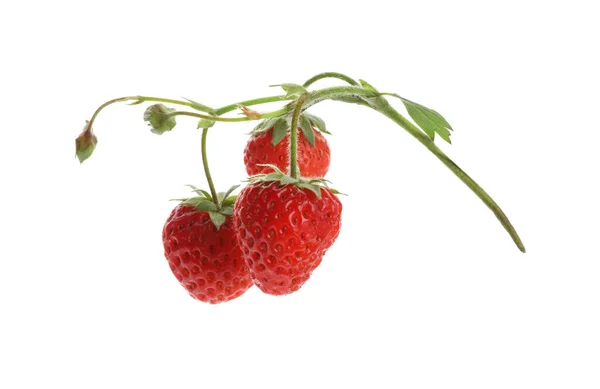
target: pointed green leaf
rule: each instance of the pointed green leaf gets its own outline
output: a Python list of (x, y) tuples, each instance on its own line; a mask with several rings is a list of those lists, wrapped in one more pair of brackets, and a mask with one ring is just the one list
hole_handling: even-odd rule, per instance
[(218, 230), (220, 228), (222, 224), (224, 224), (226, 220), (226, 216), (218, 212), (214, 211), (209, 211), (209, 215), (212, 222)]
[(284, 118), (279, 118), (276, 123), (272, 134), (272, 145), (275, 146), (284, 139), (287, 133), (287, 131), (290, 125), (289, 125), (288, 121)]
[(291, 83), (286, 83), (282, 84), (270, 85), (272, 87), (280, 86), (286, 93), (286, 98), (292, 98), (308, 92), (303, 86), (297, 84)]
[(315, 136), (310, 122), (309, 119), (304, 116), (300, 116), (299, 121), (300, 126), (303, 134), (304, 136), (313, 147), (315, 144)]
[(308, 118), (313, 126), (317, 127), (321, 132), (331, 135), (329, 131), (327, 131), (325, 123), (321, 118), (315, 115), (304, 112), (302, 115)]
[(452, 128), (442, 115), (435, 111), (419, 104), (403, 98), (401, 99), (405, 106), (409, 115), (430, 138), (433, 139), (436, 132), (445, 142), (451, 143), (450, 137)]
[(175, 117), (169, 115), (175, 111), (175, 109), (169, 108), (162, 104), (154, 104), (147, 108), (144, 114), (144, 120), (148, 122), (152, 132), (156, 134), (162, 134), (167, 131), (171, 131), (175, 127), (176, 123)]

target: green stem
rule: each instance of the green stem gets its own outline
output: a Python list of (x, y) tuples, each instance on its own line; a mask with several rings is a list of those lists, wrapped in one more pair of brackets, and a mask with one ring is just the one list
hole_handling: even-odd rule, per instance
[(510, 222), (508, 218), (498, 205), (484, 189), (480, 186), (442, 151), (434, 143), (431, 139), (408, 120), (400, 114), (386, 101), (383, 98), (377, 110), (395, 122), (406, 130), (430, 151), (481, 199), (484, 203), (494, 214), (519, 248), (524, 254), (526, 250), (518, 234)]
[(336, 78), (344, 81), (351, 85), (358, 86), (359, 84), (354, 80), (348, 76), (340, 73), (334, 72), (326, 72), (315, 75), (311, 78), (305, 82), (302, 86), (305, 88), (307, 88), (314, 83), (319, 80), (326, 78)]
[(184, 101), (157, 97), (145, 96), (127, 96), (110, 100), (98, 107), (92, 116), (88, 124), (89, 127), (92, 127), (93, 123), (100, 112), (106, 107), (115, 103), (136, 100), (136, 104), (142, 103), (147, 101), (152, 102), (160, 102), (186, 106), (200, 110), (206, 112), (213, 112), (214, 110), (204, 105), (198, 103), (194, 103), (189, 101)]
[(297, 99), (293, 114), (290, 129), (290, 176), (295, 179), (299, 178), (300, 174), (298, 167), (297, 160), (297, 132), (299, 119), (305, 99), (306, 99), (306, 95), (302, 95)]
[(214, 110), (214, 114), (217, 116), (230, 112), (238, 108), (240, 105), (249, 106), (267, 103), (274, 102), (278, 102), (284, 100), (290, 100), (281, 94), (277, 96), (272, 96), (254, 99), (244, 101), (237, 103), (231, 104)]
[(204, 170), (205, 175), (209, 186), (211, 195), (214, 203), (218, 206), (218, 197), (212, 178), (209, 168), (207, 154), (207, 149), (206, 144), (207, 138), (208, 128), (203, 128), (202, 133), (201, 147), (202, 159)]
[(199, 118), (219, 122), (242, 122), (255, 120), (259, 120), (279, 116), (287, 112), (286, 108), (262, 114), (258, 119), (252, 119), (248, 117), (225, 118), (218, 116), (214, 116), (201, 114), (193, 112), (183, 111), (177, 111), (170, 113), (170, 116), (187, 116)]

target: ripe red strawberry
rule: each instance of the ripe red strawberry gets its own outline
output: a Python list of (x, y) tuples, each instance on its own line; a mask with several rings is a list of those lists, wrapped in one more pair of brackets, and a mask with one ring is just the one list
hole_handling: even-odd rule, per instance
[[(289, 165), (289, 142), (290, 136), (288, 132), (282, 140), (273, 145), (274, 129), (272, 126), (269, 130), (254, 133), (247, 143), (244, 152), (244, 162), (246, 167), (246, 171), (250, 176), (265, 173), (269, 173), (271, 169), (264, 166), (256, 166), (267, 164), (276, 165), (281, 171), (286, 171)], [(324, 177), (329, 169), (330, 161), (330, 149), (327, 141), (321, 132), (311, 127), (311, 130), (314, 134), (314, 146), (306, 137), (302, 131), (299, 131), (298, 142), (298, 164), (301, 174), (306, 177)]]
[(218, 229), (212, 221), (208, 211), (202, 211), (191, 205), (180, 204), (172, 212), (164, 226), (162, 236), (166, 257), (173, 273), (191, 296), (201, 301), (214, 304), (231, 300), (241, 296), (252, 284), (249, 270), (242, 255), (231, 217), (227, 217)]
[(240, 243), (245, 258), (249, 266), (253, 281), (263, 292), (274, 295), (284, 295), (298, 290), (308, 279), (315, 268), (321, 263), (322, 257), (338, 236), (340, 230), (342, 205), (338, 198), (328, 188), (320, 188), (321, 199), (311, 190), (291, 184), (282, 185), (278, 182), (257, 182), (251, 184), (242, 190), (234, 207), (234, 220)]

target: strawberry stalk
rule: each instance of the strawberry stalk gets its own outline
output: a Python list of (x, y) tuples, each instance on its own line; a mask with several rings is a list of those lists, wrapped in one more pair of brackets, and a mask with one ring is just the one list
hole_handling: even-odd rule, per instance
[(295, 107), (293, 113), (290, 130), (290, 176), (295, 179), (299, 178), (300, 174), (297, 162), (297, 132), (299, 119), (305, 99), (306, 99), (306, 95), (300, 95), (296, 101)]
[(208, 128), (203, 128), (202, 133), (201, 143), (201, 147), (202, 161), (205, 175), (210, 191), (212, 199), (215, 205), (219, 206), (218, 197), (210, 171), (208, 162), (207, 153), (207, 145), (206, 147), (207, 140)]

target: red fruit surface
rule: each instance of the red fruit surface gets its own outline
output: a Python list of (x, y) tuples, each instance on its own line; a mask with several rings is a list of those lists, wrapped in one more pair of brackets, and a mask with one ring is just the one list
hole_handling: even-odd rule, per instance
[(249, 185), (241, 191), (234, 208), (234, 220), (240, 244), (254, 282), (263, 292), (274, 295), (284, 295), (298, 290), (309, 278), (313, 270), (321, 263), (322, 257), (340, 233), (342, 205), (338, 198), (326, 188), (321, 188), (322, 196), (320, 200), (312, 191), (291, 185), (280, 186), (278, 182), (264, 182)]
[(248, 267), (242, 255), (231, 217), (217, 230), (207, 212), (196, 210), (194, 206), (184, 205), (179, 205), (172, 212), (164, 226), (162, 236), (166, 258), (174, 275), (191, 296), (201, 301), (214, 304), (231, 300), (241, 296), (247, 289), (253, 285)]
[[(270, 168), (256, 165), (263, 164), (271, 164), (277, 166), (282, 172), (287, 172), (289, 164), (289, 144), (290, 134), (288, 133), (277, 145), (273, 146), (272, 141), (273, 128), (266, 131), (255, 134), (249, 140), (244, 151), (244, 161), (248, 175), (253, 175), (273, 172)], [(315, 136), (315, 143), (313, 147), (304, 136), (301, 130), (298, 131), (298, 137), (297, 160), (300, 171), (303, 177), (324, 177), (329, 169), (330, 161), (330, 149), (327, 141), (321, 132), (313, 129)]]

